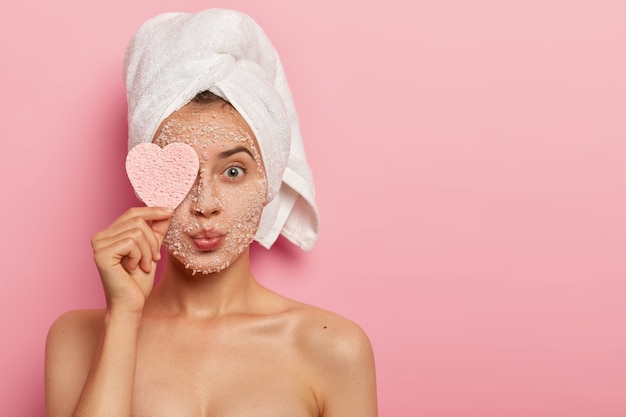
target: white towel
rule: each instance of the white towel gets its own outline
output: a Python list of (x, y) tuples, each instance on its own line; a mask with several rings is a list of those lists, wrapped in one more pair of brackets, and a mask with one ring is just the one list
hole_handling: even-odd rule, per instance
[(224, 9), (209, 9), (195, 13), (168, 13), (159, 15), (142, 24), (128, 46), (124, 66), (128, 104), (129, 149), (139, 143), (150, 142), (159, 126), (168, 116), (188, 103), (200, 92), (207, 90), (229, 101), (248, 123), (256, 137), (266, 168), (269, 203), (264, 210), (255, 240), (268, 249), (281, 234), (304, 250), (311, 250), (317, 239), (319, 223), (312, 176), (306, 158), (300, 132), (299, 121), (284, 71), (277, 52), (260, 26), (250, 17), (240, 12)]

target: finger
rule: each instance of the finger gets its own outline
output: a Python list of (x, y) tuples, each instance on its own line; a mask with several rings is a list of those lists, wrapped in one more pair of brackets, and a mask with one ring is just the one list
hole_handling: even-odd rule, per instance
[(103, 246), (94, 251), (94, 257), (97, 267), (103, 272), (112, 267), (121, 266), (127, 270), (136, 268), (137, 260), (140, 256), (139, 250), (135, 243), (132, 239), (124, 239), (111, 242), (108, 246)]
[(158, 239), (159, 245), (160, 246), (168, 231), (171, 221), (171, 217), (166, 219), (152, 221), (150, 226), (152, 230), (155, 234)]
[(160, 244), (159, 240), (150, 226), (141, 217), (134, 217), (123, 222), (110, 227), (96, 234), (92, 240), (92, 245), (95, 251), (101, 247), (111, 245), (113, 241), (129, 238), (135, 239), (139, 245), (148, 245), (150, 250), (153, 254), (159, 250)]
[[(151, 271), (151, 260), (157, 261), (161, 258), (160, 249), (161, 244), (166, 233), (173, 210), (168, 208), (154, 207), (136, 207), (128, 210), (115, 221), (106, 229), (95, 234), (92, 238), (92, 245), (94, 252), (100, 250), (101, 248), (110, 246), (116, 241), (128, 238), (134, 239), (140, 250), (142, 256), (139, 260), (144, 270)], [(153, 230), (151, 223), (156, 223)], [(123, 254), (116, 254), (123, 256)]]
[(164, 207), (133, 207), (128, 210), (115, 220), (111, 225), (112, 226), (116, 225), (123, 222), (136, 217), (141, 218), (147, 222), (158, 220), (162, 220), (170, 217), (173, 213), (173, 209)]
[[(149, 238), (153, 255), (153, 260), (158, 261), (161, 257), (160, 248), (169, 227), (170, 221), (174, 211), (173, 209), (166, 207), (142, 207), (140, 208), (133, 208), (129, 210), (127, 214), (130, 216), (139, 216), (137, 217), (132, 217), (128, 220), (121, 220), (124, 222), (134, 219), (142, 218), (141, 227), (145, 225), (150, 229), (145, 231), (147, 237)], [(156, 234), (156, 236), (152, 237), (152, 233)]]
[(124, 257), (128, 257), (128, 267), (134, 270), (140, 262), (143, 269), (148, 273), (151, 269), (151, 262), (154, 258), (154, 247), (158, 247), (158, 240), (154, 232), (144, 223), (142, 227), (136, 227), (132, 229), (124, 230), (116, 235), (100, 239), (93, 243), (95, 253), (98, 253), (98, 257), (103, 265), (115, 265), (120, 263)]
[(141, 249), (131, 240), (124, 241), (130, 246), (127, 254), (125, 257), (125, 264), (129, 271), (133, 271), (137, 269), (137, 267), (141, 262), (142, 270), (143, 268), (145, 271), (142, 260), (145, 258), (142, 254)]

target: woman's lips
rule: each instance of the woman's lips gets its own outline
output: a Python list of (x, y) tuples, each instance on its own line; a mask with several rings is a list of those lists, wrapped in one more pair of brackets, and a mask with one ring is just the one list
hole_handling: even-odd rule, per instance
[(223, 241), (224, 235), (220, 233), (212, 232), (201, 232), (191, 237), (194, 243), (198, 250), (203, 251), (212, 251), (218, 248)]

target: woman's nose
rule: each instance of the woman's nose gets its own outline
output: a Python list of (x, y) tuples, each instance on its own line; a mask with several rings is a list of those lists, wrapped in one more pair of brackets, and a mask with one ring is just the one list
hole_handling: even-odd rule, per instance
[(219, 212), (222, 207), (218, 194), (217, 194), (215, 185), (210, 179), (200, 176), (197, 186), (192, 189), (192, 200), (191, 209), (194, 214), (200, 214), (206, 216)]

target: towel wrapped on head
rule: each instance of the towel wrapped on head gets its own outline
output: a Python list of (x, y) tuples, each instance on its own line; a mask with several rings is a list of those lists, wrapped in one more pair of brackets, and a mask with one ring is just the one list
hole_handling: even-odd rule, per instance
[(268, 204), (264, 210), (255, 240), (268, 249), (281, 234), (304, 250), (311, 250), (317, 239), (318, 231), (318, 214), (314, 198), (313, 179), (307, 162), (301, 137), (298, 118), (286, 77), (278, 54), (261, 27), (250, 17), (240, 12), (224, 9), (209, 9), (195, 13), (165, 13), (150, 19), (141, 26), (129, 44), (124, 63), (128, 107), (129, 149), (140, 143), (151, 142), (159, 126), (167, 117), (187, 104), (200, 92), (208, 91), (230, 102), (246, 121), (256, 137), (264, 163), (268, 182)]

